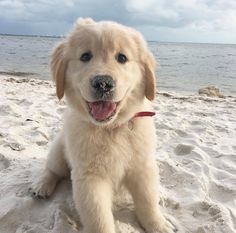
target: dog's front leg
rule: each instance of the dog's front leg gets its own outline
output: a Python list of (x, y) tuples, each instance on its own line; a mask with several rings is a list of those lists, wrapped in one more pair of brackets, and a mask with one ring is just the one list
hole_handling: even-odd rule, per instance
[(87, 175), (82, 178), (77, 176), (72, 172), (72, 177), (73, 195), (74, 201), (83, 225), (85, 233), (115, 233), (115, 229), (113, 216), (112, 211), (112, 186), (109, 181), (99, 177), (91, 175)]
[(158, 176), (157, 169), (154, 165), (152, 166), (145, 166), (145, 163), (143, 163), (142, 166), (137, 167), (131, 171), (130, 171), (125, 180), (126, 185), (132, 196), (134, 201), (137, 216), (141, 224), (145, 229), (147, 233), (173, 233), (177, 230), (174, 225), (166, 219), (161, 212), (158, 204), (159, 200), (158, 181), (159, 177)]

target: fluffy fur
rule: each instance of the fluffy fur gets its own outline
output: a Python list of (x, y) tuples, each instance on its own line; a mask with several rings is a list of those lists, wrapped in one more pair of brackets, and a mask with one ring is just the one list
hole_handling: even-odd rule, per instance
[[(34, 195), (43, 197), (50, 196), (59, 180), (71, 173), (73, 192), (73, 198), (83, 224), (85, 233), (115, 233), (114, 221), (112, 211), (112, 201), (114, 190), (122, 184), (126, 186), (133, 198), (138, 219), (148, 233), (174, 233), (174, 226), (164, 218), (158, 206), (159, 198), (159, 183), (158, 170), (154, 157), (156, 137), (153, 119), (150, 117), (132, 118), (137, 112), (151, 110), (150, 100), (155, 98), (155, 61), (140, 33), (132, 29), (113, 22), (95, 22), (91, 19), (79, 19), (76, 24), (71, 34), (54, 49), (51, 62), (52, 75), (56, 83), (56, 90), (59, 100), (65, 94), (69, 108), (65, 113), (63, 129), (56, 139), (50, 151), (45, 169), (42, 176), (33, 187)], [(87, 102), (97, 101), (91, 93), (91, 78), (102, 74), (110, 75), (116, 83), (114, 94), (111, 100), (118, 103), (114, 116), (109, 120), (102, 122), (98, 121), (90, 114)], [(85, 63), (80, 61), (81, 54), (87, 51), (91, 51), (93, 55), (91, 61)], [(126, 54), (128, 61), (124, 64), (118, 63), (116, 57), (118, 53)], [(132, 130), (128, 125), (132, 123)]]

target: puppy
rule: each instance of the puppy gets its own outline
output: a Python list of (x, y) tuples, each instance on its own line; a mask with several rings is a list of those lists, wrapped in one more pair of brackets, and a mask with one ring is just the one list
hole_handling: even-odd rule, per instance
[(46, 197), (51, 195), (59, 180), (71, 173), (74, 202), (82, 221), (85, 233), (115, 233), (115, 226), (112, 211), (112, 200), (114, 190), (122, 184), (126, 187), (133, 197), (137, 217), (147, 233), (173, 233), (175, 228), (170, 222), (165, 219), (158, 206), (159, 198), (159, 183), (158, 170), (154, 157), (156, 140), (154, 122), (151, 116), (151, 102), (155, 97), (155, 61), (140, 33), (131, 28), (112, 22), (102, 21), (97, 23), (91, 19), (79, 19), (70, 35), (55, 48), (51, 60), (51, 71), (56, 84), (56, 93), (60, 100), (65, 94), (68, 105), (64, 118), (64, 126), (51, 148), (43, 174), (33, 187), (34, 196)]

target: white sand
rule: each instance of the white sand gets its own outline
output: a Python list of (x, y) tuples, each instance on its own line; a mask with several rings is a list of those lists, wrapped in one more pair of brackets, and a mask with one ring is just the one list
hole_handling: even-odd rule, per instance
[[(156, 156), (160, 164), (162, 200), (161, 204), (164, 211), (175, 218), (184, 229), (179, 232), (204, 233), (227, 233), (236, 232), (236, 98), (218, 99), (195, 96), (188, 97), (159, 95), (154, 105), (157, 115), (155, 119), (158, 138)], [(82, 227), (72, 201), (70, 181), (63, 181), (58, 187), (54, 195), (47, 200), (33, 200), (28, 193), (28, 188), (33, 180), (37, 177), (44, 164), (51, 142), (61, 126), (61, 116), (65, 106), (63, 102), (59, 103), (54, 93), (54, 88), (51, 82), (36, 80), (19, 82), (18, 79), (7, 77), (0, 77), (0, 88), (1, 92), (0, 99), (0, 233), (67, 233), (82, 232)], [(144, 233), (135, 218), (132, 202), (116, 208), (115, 215), (117, 232), (132, 233)]]

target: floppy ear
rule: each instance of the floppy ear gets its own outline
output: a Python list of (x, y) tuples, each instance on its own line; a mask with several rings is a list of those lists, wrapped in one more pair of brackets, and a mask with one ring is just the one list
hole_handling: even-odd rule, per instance
[(144, 62), (144, 72), (146, 83), (145, 92), (145, 96), (151, 101), (155, 99), (156, 91), (156, 80), (155, 73), (156, 63), (154, 58), (151, 52), (147, 51), (147, 53)]
[(62, 42), (56, 46), (52, 53), (50, 65), (53, 78), (56, 84), (56, 93), (58, 98), (61, 99), (64, 95), (64, 87), (65, 77), (66, 65), (64, 55), (65, 42)]

